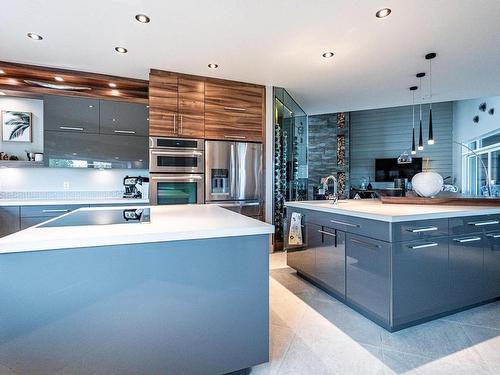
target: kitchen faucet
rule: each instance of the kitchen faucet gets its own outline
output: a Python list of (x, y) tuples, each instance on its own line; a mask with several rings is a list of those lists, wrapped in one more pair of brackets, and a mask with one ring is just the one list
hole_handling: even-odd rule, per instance
[(337, 204), (338, 202), (338, 195), (337, 188), (338, 184), (337, 179), (335, 176), (331, 175), (329, 176), (321, 179), (321, 183), (323, 184), (323, 188), (325, 192), (325, 194), (328, 189), (328, 182), (331, 180), (335, 181), (334, 182), (334, 190), (333, 195), (329, 194), (326, 199), (332, 200), (332, 204)]

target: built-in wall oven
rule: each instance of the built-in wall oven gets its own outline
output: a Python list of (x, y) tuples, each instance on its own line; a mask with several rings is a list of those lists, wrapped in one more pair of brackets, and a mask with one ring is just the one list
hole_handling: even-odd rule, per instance
[(182, 139), (172, 138), (150, 137), (150, 203), (154, 205), (195, 204), (200, 204), (204, 203), (204, 141), (196, 139)]

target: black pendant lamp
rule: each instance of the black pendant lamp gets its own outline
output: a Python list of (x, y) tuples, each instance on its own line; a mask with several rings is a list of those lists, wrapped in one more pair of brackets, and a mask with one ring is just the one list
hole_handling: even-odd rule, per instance
[(413, 86), (408, 89), (412, 92), (412, 143), (411, 154), (414, 155), (416, 154), (415, 131), (415, 106), (414, 108), (415, 102), (415, 92), (418, 88), (418, 86)]
[[(419, 118), (419, 137), (418, 150), (421, 151), (424, 149), (423, 142), (422, 120), (422, 106), (423, 98), (421, 98), (419, 110), (420, 115)], [(424, 76), (425, 78), (425, 73), (423, 72), (421, 73), (416, 74), (416, 77), (419, 78), (420, 82), (420, 88), (421, 86), (421, 81)]]
[(428, 140), (427, 142), (430, 146), (434, 144), (433, 130), (432, 109), (432, 59), (436, 58), (436, 53), (430, 53), (425, 56), (425, 57), (429, 62), (429, 90), (430, 94), (429, 95), (430, 99), (429, 116)]

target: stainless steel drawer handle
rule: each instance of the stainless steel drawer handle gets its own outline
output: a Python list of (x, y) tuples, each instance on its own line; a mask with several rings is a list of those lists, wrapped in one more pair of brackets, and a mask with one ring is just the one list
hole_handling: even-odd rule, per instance
[(419, 228), (411, 229), (413, 228), (408, 228), (407, 231), (414, 233), (426, 232), (431, 231), (435, 231), (439, 229), (436, 227), (422, 227), (424, 228)]
[(136, 134), (136, 132), (131, 130), (114, 130), (114, 133), (127, 134)]
[(232, 139), (246, 139), (246, 136), (231, 136), (226, 135), (223, 137), (227, 138)]
[(381, 248), (381, 245), (376, 244), (363, 241), (355, 239), (351, 239), (351, 242), (367, 247), (372, 248)]
[(187, 180), (191, 179), (200, 180), (203, 178), (200, 176), (187, 176), (181, 175), (179, 176), (160, 177), (152, 177), (152, 180), (167, 180), (165, 181), (174, 180)]
[(493, 238), (497, 239), (495, 238), (500, 238), (500, 234), (488, 234), (487, 237)]
[(243, 112), (247, 110), (245, 108), (235, 107), (224, 107), (224, 110), (229, 111), (236, 111)]
[(470, 237), (468, 238), (457, 238), (453, 240), (460, 243), (463, 243), (479, 241), (481, 240), (481, 237)]
[(44, 213), (48, 213), (65, 212), (69, 212), (72, 210), (68, 209), (43, 209), (42, 212)]
[(468, 225), (481, 226), (492, 225), (499, 224), (500, 222), (497, 220), (488, 220), (490, 221), (476, 222), (469, 222)]
[(434, 242), (433, 243), (429, 243), (417, 245), (409, 246), (412, 249), (418, 249), (430, 247), (438, 246), (438, 243)]
[(80, 131), (84, 131), (84, 128), (82, 127), (75, 127), (63, 126), (58, 127), (63, 130), (71, 130)]
[(318, 232), (323, 234), (331, 236), (336, 237), (336, 234), (335, 234), (321, 230), (318, 230)]
[(360, 226), (361, 225), (349, 223), (335, 220), (330, 220), (331, 223), (342, 225), (346, 225), (344, 226), (359, 228)]
[(201, 152), (191, 152), (173, 151), (151, 151), (151, 154), (156, 155), (178, 156), (203, 156), (203, 153)]

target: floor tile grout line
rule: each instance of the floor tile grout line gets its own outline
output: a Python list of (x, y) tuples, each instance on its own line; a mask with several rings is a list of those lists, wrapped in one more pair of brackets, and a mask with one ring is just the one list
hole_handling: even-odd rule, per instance
[(283, 354), (282, 358), (276, 371), (276, 375), (279, 375), (281, 368), (290, 349), (297, 336), (298, 335), (294, 332), (292, 337), (284, 353)]
[[(481, 360), (484, 364), (486, 367), (486, 371), (491, 373), (489, 364), (488, 363), (483, 357), (480, 352), (476, 349), (476, 343), (475, 345), (472, 339), (465, 329), (464, 330), (463, 324), (459, 324), (461, 329), (470, 343), (471, 346), (469, 348), (474, 350), (481, 359)], [(481, 328), (483, 327), (479, 327), (477, 328)]]

